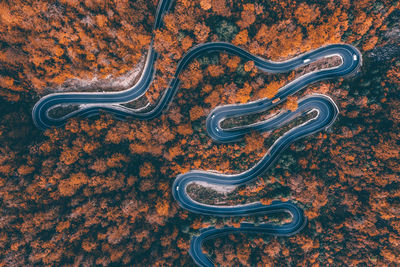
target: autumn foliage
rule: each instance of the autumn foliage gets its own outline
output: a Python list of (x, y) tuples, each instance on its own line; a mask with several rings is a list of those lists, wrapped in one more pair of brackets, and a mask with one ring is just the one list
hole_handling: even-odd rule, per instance
[(74, 266), (194, 266), (187, 252), (191, 236), (198, 234), (200, 229), (211, 225), (239, 227), (241, 222), (253, 220), (283, 222), (291, 219), (284, 216), (252, 218), (217, 218), (189, 213), (178, 206), (171, 195), (171, 186), (176, 176), (193, 169), (214, 170), (225, 173), (237, 173), (248, 169), (263, 157), (272, 143), (283, 134), (282, 130), (265, 133), (251, 132), (240, 141), (230, 144), (214, 143), (207, 134), (204, 123), (211, 109), (222, 104), (244, 103), (262, 98), (273, 98), (281, 87), (296, 77), (296, 72), (272, 76), (258, 70), (253, 62), (223, 53), (205, 55), (191, 62), (180, 76), (180, 87), (168, 110), (159, 118), (149, 121), (118, 121), (105, 114), (93, 119), (74, 118), (63, 127), (42, 132), (35, 129), (30, 117), (33, 104), (44, 93), (56, 91), (75, 79), (86, 81), (121, 75), (132, 70), (144, 58), (152, 36), (158, 53), (155, 80), (142, 100), (155, 103), (167, 86), (179, 61), (190, 48), (200, 43), (212, 41), (228, 41), (264, 58), (282, 60), (329, 43), (349, 43), (358, 47), (364, 55), (363, 67), (358, 77), (315, 83), (272, 110), (226, 122), (234, 125), (265, 120), (281, 109), (296, 110), (298, 99), (315, 92), (331, 95), (340, 109), (338, 121), (328, 130), (295, 142), (282, 155), (272, 168), (251, 184), (223, 194), (201, 187), (192, 194), (197, 200), (221, 205), (260, 201), (266, 205), (275, 199), (296, 201), (304, 210), (309, 222), (303, 232), (288, 238), (233, 235), (219, 238), (203, 248), (211, 251), (215, 261), (222, 266), (395, 266), (400, 264), (399, 143), (400, 102), (398, 96), (400, 61), (396, 48), (396, 29), (399, 5), (396, 1), (283, 1), (177, 0), (158, 31), (151, 32), (157, 1), (41, 1), (34, 1), (1, 1), (0, 9), (0, 143), (0, 266), (63, 265)]
[(78, 79), (90, 80), (94, 78), (104, 78), (111, 75), (118, 76), (131, 70), (132, 66), (138, 63), (143, 54), (147, 50), (152, 34), (149, 30), (152, 26), (155, 3), (144, 1), (111, 1), (105, 2), (88, 0), (83, 2), (62, 0), (56, 3), (50, 3), (46, 1), (26, 1), (22, 3), (3, 1), (0, 5), (0, 60), (2, 71), (8, 70), (0, 76), (0, 96), (13, 101), (36, 94), (42, 95), (48, 87), (56, 88), (67, 80)]

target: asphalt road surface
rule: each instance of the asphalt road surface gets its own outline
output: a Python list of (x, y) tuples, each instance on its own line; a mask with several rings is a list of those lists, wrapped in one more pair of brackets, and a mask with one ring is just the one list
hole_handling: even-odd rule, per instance
[[(314, 117), (283, 134), (270, 148), (264, 157), (255, 165), (247, 171), (234, 175), (196, 170), (178, 176), (174, 182), (172, 189), (174, 197), (181, 207), (195, 213), (216, 216), (242, 216), (285, 212), (290, 214), (292, 218), (291, 223), (281, 224), (273, 224), (267, 223), (256, 225), (249, 223), (242, 223), (239, 228), (227, 227), (217, 229), (213, 227), (202, 229), (199, 235), (191, 239), (190, 254), (196, 263), (201, 266), (214, 266), (213, 262), (203, 253), (201, 248), (204, 241), (226, 234), (239, 232), (262, 233), (279, 236), (288, 236), (298, 233), (306, 224), (306, 219), (302, 210), (295, 203), (275, 201), (268, 205), (257, 202), (243, 205), (229, 206), (208, 205), (197, 202), (188, 196), (186, 189), (189, 184), (199, 182), (205, 182), (211, 185), (224, 186), (238, 186), (251, 182), (272, 166), (283, 150), (296, 140), (327, 128), (333, 124), (339, 111), (333, 100), (328, 96), (316, 94), (305, 97), (299, 101), (297, 110), (281, 112), (268, 120), (244, 126), (227, 129), (222, 128), (220, 124), (225, 119), (269, 110), (303, 88), (318, 81), (351, 75), (357, 72), (362, 62), (361, 53), (354, 46), (343, 44), (334, 44), (325, 46), (283, 62), (273, 62), (254, 55), (232, 44), (221, 42), (213, 42), (198, 45), (189, 50), (179, 63), (175, 73), (164, 93), (156, 105), (139, 109), (131, 109), (122, 105), (140, 97), (146, 92), (153, 80), (154, 74), (154, 64), (158, 56), (151, 43), (145, 65), (139, 81), (132, 87), (126, 90), (118, 92), (92, 93), (56, 93), (45, 96), (36, 103), (32, 111), (33, 121), (38, 128), (43, 129), (63, 126), (73, 116), (90, 117), (98, 114), (100, 110), (112, 113), (117, 119), (135, 118), (145, 120), (149, 120), (160, 116), (167, 108), (179, 87), (179, 75), (188, 65), (194, 59), (207, 53), (216, 52), (223, 52), (238, 56), (245, 60), (253, 60), (257, 68), (263, 71), (271, 73), (284, 73), (309, 64), (326, 57), (339, 56), (342, 62), (339, 66), (309, 73), (296, 79), (278, 90), (277, 95), (270, 99), (266, 98), (243, 104), (217, 106), (208, 116), (206, 122), (207, 131), (212, 139), (218, 142), (231, 142), (241, 139), (247, 132), (255, 130), (261, 132), (271, 131), (283, 126), (298, 117), (311, 112), (317, 113)], [(48, 112), (53, 108), (65, 105), (75, 105), (80, 108), (60, 118), (51, 117)], [(162, 26), (162, 17), (171, 5), (171, 0), (160, 1), (157, 11), (154, 30)]]

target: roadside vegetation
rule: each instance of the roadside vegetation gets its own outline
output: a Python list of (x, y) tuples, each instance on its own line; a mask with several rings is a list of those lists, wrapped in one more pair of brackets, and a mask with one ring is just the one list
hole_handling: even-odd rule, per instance
[[(191, 187), (194, 196), (207, 202), (243, 203), (259, 199), (266, 204), (275, 199), (296, 201), (304, 210), (309, 222), (302, 232), (290, 238), (238, 235), (225, 237), (212, 241), (206, 246), (217, 263), (224, 266), (307, 265), (319, 266), (364, 265), (384, 266), (400, 264), (400, 154), (400, 99), (399, 2), (387, 0), (327, 1), (302, 1), (280, 0), (258, 1), (204, 0), (177, 0), (164, 20), (165, 27), (153, 33), (152, 28), (157, 1), (138, 1), (63, 0), (52, 2), (39, 0), (0, 2), (0, 208), (0, 266), (40, 265), (193, 266), (188, 252), (190, 237), (206, 226), (238, 225), (242, 220), (253, 221), (273, 220), (281, 223), (288, 219), (283, 215), (266, 218), (219, 218), (192, 214), (180, 208), (171, 195), (171, 185), (178, 174), (196, 169), (235, 173), (243, 171), (255, 164), (285, 129), (268, 134), (251, 133), (241, 141), (230, 144), (216, 144), (207, 135), (204, 122), (210, 110), (219, 105), (245, 102), (275, 95), (278, 89), (299, 74), (267, 75), (257, 70), (254, 64), (226, 54), (211, 54), (194, 61), (181, 76), (181, 86), (173, 102), (163, 116), (151, 121), (118, 121), (106, 114), (90, 119), (74, 118), (64, 127), (43, 132), (35, 129), (31, 119), (31, 111), (35, 101), (45, 94), (67, 88), (76, 79), (87, 83), (126, 75), (140, 63), (153, 35), (159, 56), (155, 81), (138, 106), (156, 102), (166, 87), (179, 59), (194, 45), (211, 41), (228, 41), (265, 58), (283, 60), (330, 43), (349, 43), (359, 48), (363, 55), (363, 66), (357, 77), (321, 82), (308, 87), (280, 107), (284, 109), (295, 109), (298, 98), (313, 93), (322, 93), (332, 96), (340, 110), (339, 118), (329, 130), (298, 141), (285, 151), (273, 167), (253, 183), (225, 195), (202, 188)], [(228, 126), (263, 119), (267, 114), (259, 114), (239, 121), (228, 121)]]

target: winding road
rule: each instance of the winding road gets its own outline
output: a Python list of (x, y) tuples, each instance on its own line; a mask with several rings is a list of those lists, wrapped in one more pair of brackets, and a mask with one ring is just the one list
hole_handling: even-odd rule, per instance
[[(288, 236), (296, 234), (306, 225), (306, 219), (302, 210), (293, 202), (274, 201), (271, 205), (264, 205), (258, 202), (242, 205), (230, 206), (218, 206), (199, 203), (188, 196), (186, 189), (189, 184), (197, 182), (205, 182), (212, 185), (225, 186), (238, 186), (251, 182), (272, 166), (282, 152), (296, 140), (327, 128), (333, 124), (339, 112), (337, 106), (330, 97), (318, 94), (309, 95), (299, 100), (298, 107), (295, 111), (285, 111), (265, 121), (244, 126), (225, 129), (221, 127), (221, 122), (227, 118), (240, 116), (269, 110), (303, 88), (318, 81), (351, 75), (357, 72), (362, 62), (362, 57), (359, 51), (353, 46), (344, 44), (331, 44), (282, 62), (273, 62), (251, 54), (241, 48), (228, 43), (220, 42), (212, 42), (198, 45), (189, 50), (179, 63), (175, 73), (163, 95), (155, 106), (141, 109), (131, 109), (121, 105), (137, 99), (146, 92), (153, 80), (154, 74), (154, 65), (157, 58), (157, 54), (151, 43), (142, 75), (137, 83), (132, 87), (126, 90), (118, 92), (96, 93), (56, 93), (45, 96), (36, 103), (32, 111), (33, 121), (38, 128), (43, 129), (62, 126), (73, 116), (89, 117), (98, 114), (100, 110), (107, 111), (119, 119), (132, 118), (148, 120), (158, 117), (168, 106), (179, 87), (179, 75), (193, 59), (210, 52), (222, 52), (241, 57), (242, 59), (254, 61), (257, 68), (265, 72), (274, 73), (284, 73), (327, 57), (339, 56), (342, 63), (338, 66), (309, 73), (298, 78), (279, 89), (278, 93), (271, 99), (266, 98), (243, 104), (217, 106), (208, 116), (206, 122), (207, 131), (211, 138), (218, 142), (231, 142), (241, 139), (245, 134), (255, 130), (261, 132), (271, 131), (279, 128), (296, 118), (305, 114), (316, 111), (316, 116), (302, 124), (293, 128), (281, 136), (270, 148), (263, 158), (255, 165), (247, 171), (233, 175), (196, 170), (178, 176), (173, 183), (172, 191), (175, 199), (181, 207), (195, 213), (216, 216), (242, 216), (283, 212), (289, 213), (292, 218), (291, 223), (281, 224), (271, 224), (267, 223), (256, 225), (249, 223), (242, 223), (239, 228), (227, 227), (217, 229), (213, 227), (202, 229), (199, 235), (191, 239), (190, 254), (196, 263), (201, 266), (214, 266), (213, 262), (203, 253), (201, 248), (204, 241), (219, 236), (238, 232), (261, 233), (280, 236)], [(58, 119), (49, 115), (49, 110), (62, 105), (76, 105), (80, 108)], [(171, 0), (161, 0), (158, 6), (154, 28), (162, 27), (162, 17), (171, 5)]]

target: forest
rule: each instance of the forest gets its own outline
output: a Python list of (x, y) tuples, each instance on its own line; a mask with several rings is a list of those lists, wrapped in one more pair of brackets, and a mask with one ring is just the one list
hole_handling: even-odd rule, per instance
[[(197, 44), (213, 41), (230, 42), (264, 58), (281, 61), (327, 44), (346, 43), (356, 46), (364, 55), (361, 72), (349, 78), (319, 82), (304, 89), (276, 109), (296, 109), (298, 98), (315, 92), (330, 95), (339, 106), (340, 116), (329, 130), (297, 141), (286, 150), (272, 168), (251, 184), (228, 193), (223, 193), (195, 185), (189, 191), (198, 200), (215, 204), (260, 202), (269, 203), (274, 199), (291, 200), (304, 209), (309, 223), (302, 232), (289, 238), (257, 235), (231, 235), (210, 241), (204, 248), (218, 264), (225, 266), (356, 266), (400, 266), (400, 47), (400, 2), (389, 0), (323, 0), (319, 1), (289, 0), (248, 1), (218, 0), (176, 0), (164, 20), (164, 27), (153, 32), (154, 15), (158, 4), (156, 0), (63, 0), (53, 1), (35, 0), (19, 1), (3, 0), (0, 5), (0, 266), (62, 265), (87, 266), (193, 266), (188, 250), (191, 237), (207, 226), (237, 225), (243, 221), (286, 221), (286, 217), (219, 218), (192, 214), (179, 207), (171, 195), (171, 186), (176, 176), (193, 169), (236, 173), (249, 169), (265, 154), (269, 147), (286, 129), (260, 134), (254, 131), (239, 142), (224, 144), (214, 143), (206, 133), (205, 120), (209, 112), (218, 105), (241, 103), (275, 95), (279, 88), (299, 75), (300, 71), (277, 75), (266, 74), (256, 68), (253, 61), (243, 62), (240, 58), (223, 53), (206, 55), (196, 60), (182, 73), (180, 89), (169, 107), (161, 117), (150, 121), (129, 120), (120, 121), (105, 113), (92, 119), (73, 118), (63, 127), (40, 131), (32, 124), (31, 111), (36, 101), (50, 93), (64, 91), (95, 90), (99, 83), (107, 83), (107, 90), (118, 90), (135, 82), (133, 70), (141, 68), (152, 38), (159, 56), (156, 64), (157, 74), (148, 92), (131, 106), (156, 103), (172, 76), (179, 61), (188, 50)], [(271, 113), (264, 113), (226, 123), (241, 123), (264, 120)], [(118, 82), (121, 78), (132, 77), (128, 84)]]

